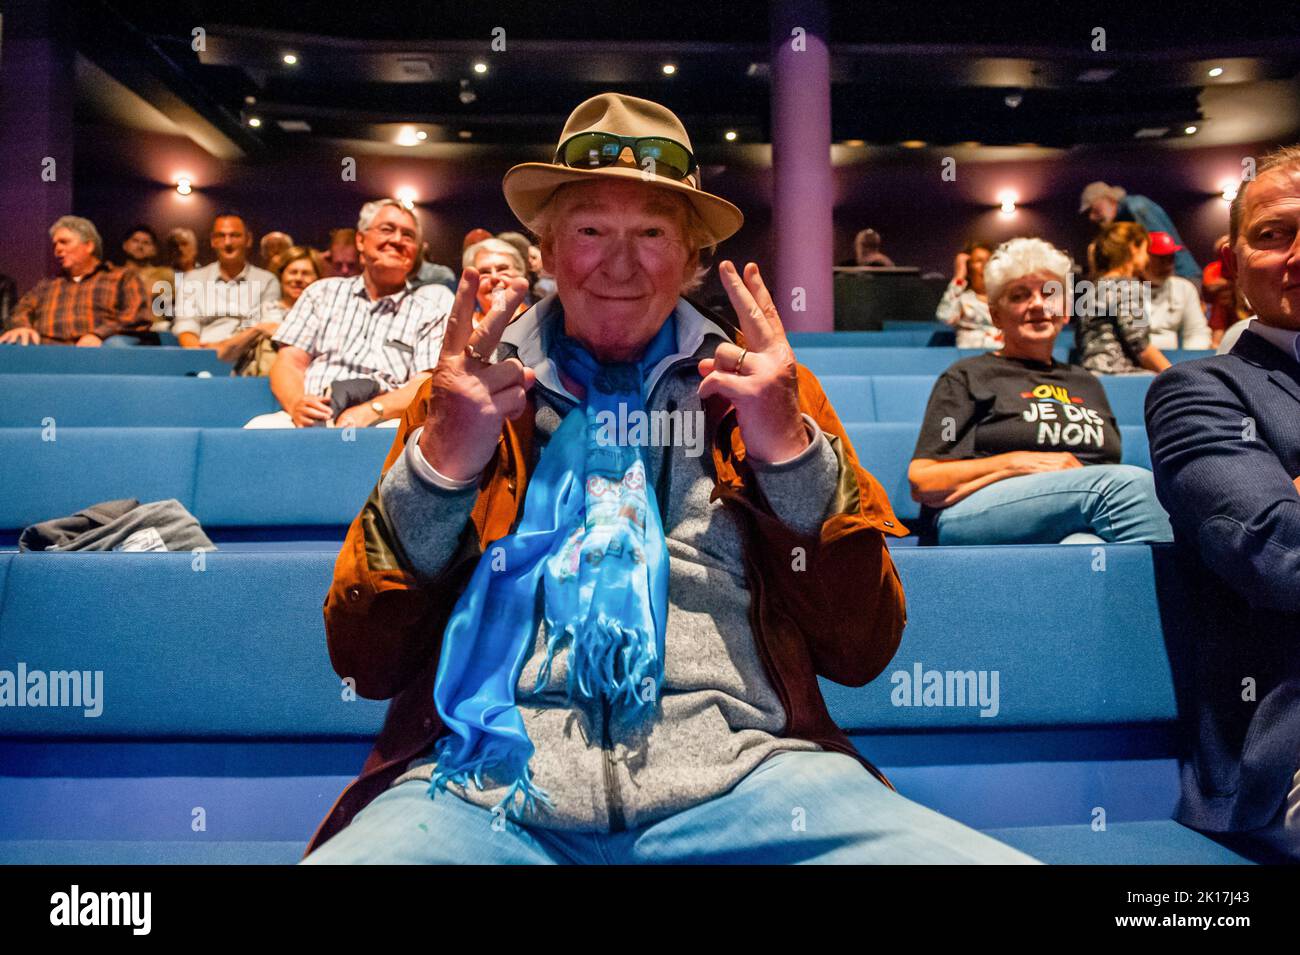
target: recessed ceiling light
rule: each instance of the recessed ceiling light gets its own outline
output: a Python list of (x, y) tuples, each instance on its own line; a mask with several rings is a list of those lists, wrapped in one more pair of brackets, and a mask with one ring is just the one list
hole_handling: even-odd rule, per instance
[(398, 132), (395, 141), (398, 145), (409, 147), (417, 145), (420, 140), (416, 131), (411, 125), (403, 125)]
[(1224, 71), (1222, 67), (1214, 67), (1209, 70), (1207, 74), (1211, 77), (1217, 77), (1222, 75)]
[(488, 70), (488, 65), (484, 62), (480, 61), (473, 64), (473, 71), (478, 74), (485, 74)]
[(248, 119), (248, 124), (250, 127), (257, 128), (261, 126), (262, 122), (260, 118), (253, 116)]
[(469, 130), (459, 130), (458, 133), (458, 137), (463, 140), (467, 140), (472, 138), (473, 133)]
[(412, 209), (418, 197), (416, 190), (410, 186), (402, 186), (395, 190), (394, 196), (402, 205), (408, 209)]
[(662, 72), (666, 75), (673, 75), (676, 73), (677, 69), (676, 65), (672, 63), (666, 63), (662, 65)]
[(292, 66), (298, 64), (298, 56), (293, 53), (287, 53), (282, 56), (282, 62), (286, 65)]
[(285, 132), (298, 133), (308, 133), (312, 131), (309, 123), (303, 120), (287, 119), (276, 120), (277, 125)]
[(860, 147), (865, 146), (865, 140), (859, 139), (847, 139), (843, 141), (843, 145), (851, 147)]
[(190, 178), (185, 176), (179, 176), (176, 181), (176, 190), (179, 195), (184, 196), (190, 195), (192, 191), (192, 183)]
[(918, 149), (926, 146), (926, 142), (922, 140), (909, 139), (911, 140), (900, 141), (900, 145), (905, 148), (912, 149)]
[(247, 95), (243, 98), (246, 105), (254, 105), (257, 101), (255, 96), (251, 95)]
[(428, 134), (425, 130), (417, 130), (415, 135), (418, 140), (423, 141), (428, 138)]
[(738, 134), (733, 130), (727, 130), (724, 135), (724, 139), (729, 142), (735, 141)]
[(1199, 128), (1195, 125), (1189, 125), (1184, 128), (1184, 134), (1191, 135), (1196, 133)]

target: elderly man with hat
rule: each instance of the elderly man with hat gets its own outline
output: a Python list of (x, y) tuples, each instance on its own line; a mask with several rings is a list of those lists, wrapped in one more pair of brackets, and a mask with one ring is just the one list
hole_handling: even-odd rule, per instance
[(1180, 236), (1171, 219), (1162, 207), (1146, 196), (1130, 194), (1121, 186), (1110, 185), (1103, 181), (1096, 181), (1087, 185), (1081, 194), (1079, 212), (1088, 214), (1088, 219), (1102, 228), (1114, 222), (1136, 222), (1144, 227), (1148, 233), (1164, 232), (1180, 247), (1176, 255), (1175, 272), (1200, 286), (1201, 271), (1191, 253), (1184, 247)]
[(719, 266), (739, 327), (699, 311), (682, 294), (699, 281), (702, 254), (742, 227), (740, 210), (703, 190), (689, 139), (678, 118), (660, 104), (606, 93), (580, 104), (565, 125), (553, 162), (516, 165), (503, 180), (507, 203), (535, 233), (558, 290), (510, 323), (527, 282), (513, 277), (476, 325), (475, 296), (488, 279), (466, 267), (432, 378), (409, 407), (375, 490), (350, 528), (326, 602), (326, 628), (333, 667), (361, 696), (393, 700), (373, 754), (312, 839), (307, 862), (1027, 862), (1029, 857), (900, 796), (831, 721), (816, 678), (859, 686), (881, 673), (898, 646), (905, 619), (904, 598), (884, 537), (904, 534), (880, 485), (861, 466), (816, 379), (798, 364), (757, 266)]

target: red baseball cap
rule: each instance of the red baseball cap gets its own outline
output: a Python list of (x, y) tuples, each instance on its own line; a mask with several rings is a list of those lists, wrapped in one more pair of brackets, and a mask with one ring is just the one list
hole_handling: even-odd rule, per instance
[(1171, 255), (1184, 249), (1184, 246), (1177, 244), (1168, 233), (1161, 231), (1151, 231), (1149, 235), (1149, 242), (1148, 253), (1152, 255)]

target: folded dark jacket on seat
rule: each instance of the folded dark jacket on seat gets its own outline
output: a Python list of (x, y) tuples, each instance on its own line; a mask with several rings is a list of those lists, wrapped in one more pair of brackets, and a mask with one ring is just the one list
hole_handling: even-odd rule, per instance
[(72, 515), (36, 523), (23, 530), (18, 541), (20, 551), (171, 551), (216, 550), (215, 546), (203, 531), (198, 521), (179, 501), (172, 499), (143, 504), (134, 499), (120, 499), (95, 504)]

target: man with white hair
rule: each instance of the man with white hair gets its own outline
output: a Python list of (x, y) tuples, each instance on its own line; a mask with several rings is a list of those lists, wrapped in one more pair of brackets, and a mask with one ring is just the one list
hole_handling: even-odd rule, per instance
[(43, 280), (21, 298), (10, 317), (8, 330), (0, 337), (0, 344), (73, 344), (84, 347), (102, 345), (119, 335), (126, 335), (126, 340), (112, 344), (139, 344), (130, 334), (149, 331), (148, 293), (135, 272), (113, 267), (103, 260), (102, 240), (93, 223), (85, 218), (68, 215), (58, 219), (49, 229), (55, 257), (62, 267), (58, 277)]
[(1300, 622), (1300, 165), (1299, 143), (1263, 157), (1254, 180), (1243, 184), (1231, 207), (1229, 241), (1221, 253), (1223, 272), (1255, 314), (1228, 353), (1175, 365), (1155, 378), (1146, 399), (1146, 416), (1156, 488), (1172, 519), (1190, 619), (1200, 622), (1192, 650), (1196, 752), (1183, 767), (1179, 822), (1211, 833), (1237, 834), (1248, 843), (1300, 859)]
[(1108, 184), (1103, 181), (1096, 181), (1087, 185), (1081, 194), (1079, 212), (1088, 214), (1089, 220), (1101, 227), (1116, 221), (1132, 221), (1140, 224), (1149, 232), (1165, 232), (1175, 245), (1182, 246), (1175, 256), (1175, 273), (1199, 285), (1201, 278), (1201, 270), (1180, 236), (1172, 221), (1164, 209), (1148, 197), (1128, 193), (1123, 187)]
[(429, 370), (435, 366), (453, 296), (443, 285), (413, 286), (408, 279), (422, 243), (419, 219), (397, 199), (385, 199), (367, 203), (360, 212), (355, 242), (363, 265), (361, 275), (325, 278), (307, 286), (272, 338), (278, 352), (270, 373), (271, 388), (284, 410), (254, 418), (245, 426), (252, 428), (329, 426), (342, 427), (396, 426)]

